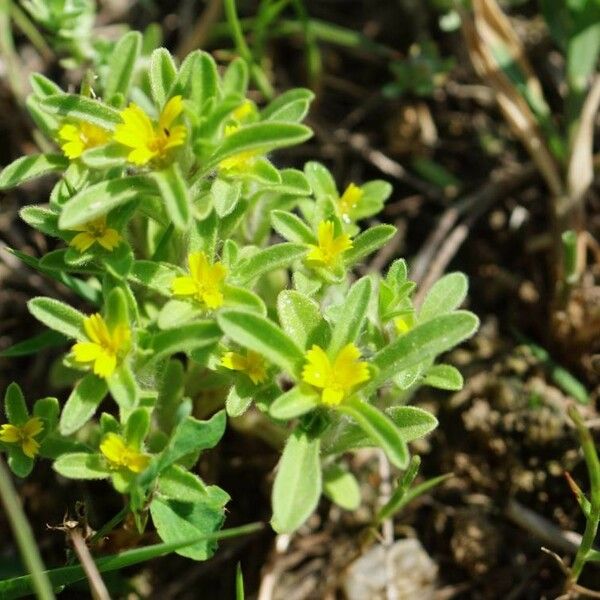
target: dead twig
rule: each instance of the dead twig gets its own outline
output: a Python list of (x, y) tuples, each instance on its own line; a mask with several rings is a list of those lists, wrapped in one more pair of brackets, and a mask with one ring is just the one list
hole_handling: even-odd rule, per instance
[(96, 600), (111, 600), (107, 589), (95, 563), (90, 553), (84, 538), (79, 527), (75, 527), (67, 531), (69, 537), (72, 543), (75, 552), (88, 579), (93, 598)]

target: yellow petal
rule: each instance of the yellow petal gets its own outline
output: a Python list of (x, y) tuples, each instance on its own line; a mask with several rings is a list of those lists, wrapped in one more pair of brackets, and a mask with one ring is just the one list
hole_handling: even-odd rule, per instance
[(73, 160), (81, 156), (85, 148), (84, 143), (80, 140), (76, 140), (67, 142), (60, 147), (67, 158)]
[(306, 363), (303, 369), (302, 378), (305, 382), (319, 388), (325, 388), (331, 379), (332, 372), (331, 368), (331, 364), (327, 355), (323, 349), (317, 345), (313, 345), (311, 349), (305, 354)]
[(359, 360), (360, 356), (360, 351), (353, 343), (349, 343), (340, 351), (335, 360), (333, 366), (333, 371), (336, 382), (341, 389), (349, 390), (356, 385), (369, 379), (369, 374), (368, 365), (364, 362)]
[(172, 128), (169, 133), (168, 139), (166, 143), (163, 148), (165, 150), (178, 146), (182, 145), (184, 143), (187, 136), (187, 131), (185, 126), (180, 125)]
[(30, 437), (29, 437), (22, 441), (21, 447), (25, 455), (30, 458), (34, 458), (37, 454), (39, 450), (40, 445), (37, 441)]
[(126, 465), (128, 469), (135, 473), (140, 473), (146, 469), (150, 461), (150, 457), (139, 452), (130, 450), (126, 460)]
[(107, 344), (107, 342), (110, 338), (107, 326), (103, 318), (98, 312), (85, 318), (84, 323), (84, 331), (90, 340), (102, 346)]
[(355, 208), (358, 204), (362, 198), (364, 193), (362, 189), (354, 184), (355, 183), (350, 183), (340, 198), (339, 203), (342, 213), (347, 214)]
[(321, 264), (326, 264), (327, 260), (323, 252), (319, 246), (314, 245), (310, 244), (309, 246), (309, 251), (306, 256), (306, 261), (310, 263)]
[(197, 293), (197, 289), (195, 281), (191, 277), (187, 276), (181, 276), (174, 279), (171, 284), (171, 288), (174, 295), (181, 295), (185, 296), (194, 295)]
[(330, 247), (330, 251), (333, 256), (337, 258), (344, 252), (352, 247), (352, 242), (350, 236), (347, 234), (341, 234), (332, 241)]
[(80, 133), (78, 128), (73, 124), (65, 124), (58, 130), (58, 136), (60, 140), (67, 141), (80, 141)]
[(72, 351), (76, 362), (85, 363), (91, 362), (97, 359), (99, 355), (103, 352), (102, 347), (96, 343), (92, 342), (78, 342), (73, 346)]
[(223, 305), (223, 295), (218, 289), (212, 289), (202, 292), (202, 300), (209, 309), (215, 309)]
[(114, 353), (106, 351), (103, 351), (96, 359), (94, 363), (93, 372), (100, 377), (107, 378), (111, 376), (115, 370), (117, 361)]
[(331, 221), (323, 221), (319, 223), (317, 237), (319, 246), (323, 248), (327, 247), (333, 241), (334, 237), (334, 223)]
[(123, 456), (126, 450), (126, 446), (124, 441), (118, 434), (110, 432), (106, 435), (100, 445), (100, 452), (115, 466), (121, 466)]
[(122, 238), (118, 232), (114, 229), (108, 228), (101, 237), (97, 239), (98, 243), (107, 250), (111, 251), (118, 246)]
[(127, 157), (129, 162), (138, 166), (142, 166), (146, 164), (153, 158), (157, 155), (157, 152), (151, 150), (145, 146), (139, 146), (130, 152)]
[(246, 366), (246, 362), (245, 357), (237, 353), (231, 352), (226, 352), (222, 357), (221, 361), (221, 365), (229, 369), (239, 371), (244, 370)]
[(17, 427), (11, 424), (3, 424), (0, 429), (0, 440), (7, 443), (11, 443), (18, 442), (21, 438), (20, 428)]
[(164, 107), (159, 118), (159, 128), (162, 130), (170, 128), (173, 122), (183, 111), (183, 105), (182, 96), (178, 95), (171, 98)]
[(22, 428), (23, 433), (27, 436), (33, 437), (40, 433), (44, 429), (43, 422), (39, 417), (31, 417), (25, 424)]
[(344, 398), (344, 392), (337, 388), (328, 388), (330, 387), (324, 389), (321, 397), (323, 403), (329, 406), (335, 406), (340, 404)]
[(154, 138), (155, 134), (154, 128), (149, 117), (139, 106), (134, 103), (130, 103), (128, 107), (121, 112), (121, 117), (124, 122), (116, 127), (113, 139), (118, 142), (130, 147), (135, 148), (146, 144)]
[(69, 245), (77, 249), (81, 253), (85, 251), (93, 245), (96, 239), (86, 232), (82, 232), (74, 236), (69, 243)]
[(204, 252), (194, 252), (189, 254), (188, 258), (188, 262), (190, 270), (191, 275), (194, 280), (198, 281), (203, 279), (209, 263), (207, 258)]

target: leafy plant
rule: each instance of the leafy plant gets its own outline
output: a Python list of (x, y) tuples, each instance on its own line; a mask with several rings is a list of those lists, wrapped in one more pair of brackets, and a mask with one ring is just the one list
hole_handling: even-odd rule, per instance
[[(218, 445), (229, 418), (253, 411), (280, 431), (286, 440), (273, 487), (273, 528), (280, 533), (296, 531), (316, 507), (322, 492), (346, 509), (354, 509), (360, 500), (355, 478), (343, 467), (343, 454), (365, 446), (380, 446), (396, 468), (409, 467), (409, 442), (430, 432), (438, 423), (427, 411), (405, 405), (411, 391), (422, 385), (459, 390), (463, 381), (456, 368), (436, 362), (438, 356), (472, 335), (479, 324), (473, 313), (459, 309), (468, 288), (464, 275), (448, 274), (431, 289), (420, 308), (413, 306), (405, 261), (394, 260), (384, 277), (374, 272), (356, 280), (353, 269), (392, 238), (396, 228), (372, 221), (392, 191), (387, 182), (350, 183), (341, 194), (326, 166), (310, 161), (303, 170), (280, 168), (271, 153), (307, 141), (312, 131), (301, 123), (314, 96), (308, 89), (289, 90), (261, 108), (248, 98), (249, 64), (240, 57), (221, 70), (209, 54), (194, 50), (179, 66), (164, 47), (145, 55), (141, 34), (131, 31), (114, 45), (105, 69), (100, 64), (94, 90), (85, 84), (80, 93), (66, 93), (42, 75), (34, 75), (28, 105), (39, 128), (60, 150), (20, 158), (0, 172), (0, 189), (11, 188), (37, 176), (59, 175), (47, 204), (25, 206), (20, 215), (31, 227), (56, 240), (58, 247), (39, 259), (12, 251), (29, 266), (66, 284), (87, 308), (83, 311), (51, 297), (32, 298), (28, 309), (48, 330), (8, 351), (14, 355), (34, 353), (49, 345), (66, 347), (62, 362), (77, 379), (66, 401), (39, 399), (31, 417), (16, 383), (5, 392), (6, 421), (0, 439), (15, 475), (27, 476), (37, 457), (51, 459), (56, 473), (73, 480), (104, 479), (125, 498), (140, 532), (150, 519), (167, 548), (199, 561), (215, 553), (215, 531), (222, 527), (229, 495), (217, 486), (205, 484), (193, 470), (203, 451)], [(200, 405), (207, 421), (193, 416)]]

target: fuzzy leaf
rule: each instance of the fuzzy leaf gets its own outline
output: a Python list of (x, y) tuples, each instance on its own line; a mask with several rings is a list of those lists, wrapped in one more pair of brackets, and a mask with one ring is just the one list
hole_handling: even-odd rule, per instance
[(269, 413), (273, 418), (281, 420), (289, 420), (300, 416), (312, 410), (318, 406), (319, 402), (319, 396), (313, 389), (302, 385), (297, 385), (278, 397), (269, 408)]
[(424, 381), (425, 384), (439, 389), (454, 391), (461, 390), (464, 384), (463, 378), (460, 372), (454, 366), (445, 364), (437, 364), (439, 365), (434, 365), (427, 370)]
[(100, 403), (109, 391), (105, 380), (90, 373), (83, 378), (76, 386), (69, 397), (64, 407), (61, 415), (59, 428), (62, 435), (70, 435), (79, 429), (92, 417)]
[(290, 374), (295, 374), (303, 360), (303, 353), (293, 340), (288, 337), (284, 332), (271, 321), (258, 315), (231, 309), (221, 311), (217, 317), (219, 324), (226, 335), (239, 344), (262, 355), (270, 362), (279, 366)]
[(45, 175), (52, 172), (65, 170), (69, 165), (69, 160), (64, 156), (60, 154), (36, 154), (21, 157), (4, 168), (0, 173), (0, 190), (12, 188), (28, 180)]
[(32, 299), (28, 303), (28, 308), (31, 314), (38, 320), (48, 327), (71, 338), (80, 340), (85, 338), (83, 331), (83, 327), (84, 315), (70, 306), (52, 298), (42, 297), (37, 297)]
[(396, 228), (391, 225), (378, 225), (368, 229), (357, 236), (353, 241), (353, 246), (344, 253), (344, 261), (346, 265), (352, 265), (385, 245), (396, 233)]
[(150, 79), (152, 96), (156, 105), (162, 108), (169, 97), (169, 93), (177, 77), (177, 68), (169, 51), (165, 48), (157, 48), (152, 53), (150, 60)]
[(167, 213), (175, 227), (180, 230), (185, 230), (189, 225), (191, 218), (189, 193), (179, 167), (177, 163), (173, 163), (171, 166), (161, 171), (156, 171), (152, 173), (152, 177), (156, 183), (165, 205)]
[(53, 469), (58, 473), (66, 478), (78, 480), (85, 480), (104, 479), (109, 477), (110, 473), (103, 459), (98, 454), (82, 453), (72, 453), (64, 454), (57, 459), (53, 464)]
[(271, 211), (271, 222), (274, 229), (283, 237), (291, 242), (309, 244), (315, 244), (316, 240), (315, 236), (311, 229), (297, 216), (289, 212), (278, 210)]
[(345, 510), (355, 510), (359, 507), (361, 498), (359, 485), (353, 474), (338, 465), (335, 464), (328, 467), (323, 474), (323, 492), (330, 500)]
[(122, 178), (105, 180), (85, 188), (73, 196), (65, 206), (59, 220), (59, 228), (64, 229), (71, 229), (107, 214), (113, 209), (126, 203), (147, 195), (154, 195), (158, 193), (155, 185), (149, 177), (139, 176), (131, 176)]
[(188, 353), (199, 348), (203, 348), (209, 346), (218, 342), (222, 335), (221, 331), (214, 321), (204, 320), (164, 330), (156, 334), (152, 337), (151, 346), (154, 360), (180, 352)]
[(280, 322), (286, 334), (298, 344), (301, 349), (308, 349), (313, 343), (323, 347), (327, 345), (329, 330), (327, 323), (323, 318), (318, 304), (307, 296), (295, 290), (283, 290), (279, 295), (277, 301), (277, 309)]
[(468, 290), (468, 281), (465, 275), (457, 272), (448, 274), (437, 281), (431, 288), (427, 294), (420, 309), (418, 319), (419, 323), (423, 323), (439, 315), (450, 313), (461, 305), (464, 300)]
[(314, 98), (314, 92), (300, 87), (284, 92), (272, 101), (261, 112), (261, 117), (263, 121), (291, 121), (298, 122), (302, 121), (308, 111), (310, 104)]
[(40, 99), (41, 106), (51, 114), (66, 118), (92, 123), (108, 130), (114, 129), (115, 125), (120, 124), (122, 121), (119, 111), (99, 101), (77, 94), (58, 94)]
[(257, 252), (249, 258), (238, 263), (235, 274), (237, 282), (243, 285), (261, 276), (274, 270), (290, 266), (294, 261), (300, 259), (308, 250), (304, 245), (289, 243), (282, 243), (270, 246)]
[(29, 418), (29, 415), (23, 393), (20, 387), (17, 383), (13, 382), (7, 387), (4, 398), (4, 410), (9, 422), (14, 425), (22, 425), (26, 423)]
[(104, 90), (106, 99), (112, 100), (115, 96), (120, 95), (127, 98), (132, 81), (133, 71), (140, 53), (142, 42), (142, 37), (140, 33), (136, 31), (130, 31), (123, 36), (116, 44), (108, 60), (108, 74)]

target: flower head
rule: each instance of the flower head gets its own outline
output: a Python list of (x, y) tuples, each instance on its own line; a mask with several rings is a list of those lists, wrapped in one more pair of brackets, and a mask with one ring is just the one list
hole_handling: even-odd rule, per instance
[(158, 123), (153, 123), (145, 112), (136, 104), (132, 103), (120, 113), (123, 123), (117, 126), (113, 136), (114, 140), (131, 149), (128, 155), (128, 160), (135, 165), (142, 166), (155, 159), (164, 159), (170, 149), (182, 145), (185, 141), (187, 133), (185, 126), (172, 124), (183, 111), (183, 102), (181, 96), (174, 96), (166, 104), (159, 117)]
[(108, 251), (111, 251), (118, 246), (122, 238), (115, 229), (107, 227), (106, 217), (102, 216), (89, 222), (72, 229), (80, 232), (70, 240), (69, 245), (75, 248), (80, 252), (83, 252), (89, 248), (95, 243), (99, 244)]
[(342, 215), (348, 216), (357, 206), (362, 198), (364, 193), (362, 189), (353, 183), (350, 183), (338, 201), (339, 208)]
[(75, 361), (79, 363), (93, 363), (93, 372), (100, 377), (106, 378), (111, 376), (116, 368), (119, 358), (128, 351), (131, 334), (130, 329), (124, 324), (118, 324), (113, 329), (109, 329), (102, 316), (96, 313), (84, 319), (84, 329), (89, 341), (85, 342), (77, 342), (72, 349)]
[(120, 435), (111, 432), (106, 435), (100, 445), (100, 451), (107, 460), (112, 469), (126, 469), (134, 473), (139, 473), (145, 470), (148, 465), (150, 460), (150, 456), (140, 452), (134, 448), (127, 445), (125, 441)]
[(336, 237), (334, 229), (334, 223), (331, 221), (323, 221), (319, 223), (317, 237), (318, 241), (318, 245), (309, 245), (310, 250), (306, 257), (307, 264), (325, 267), (332, 267), (336, 265), (344, 252), (353, 246), (350, 236), (344, 232)]
[(245, 355), (233, 352), (228, 352), (224, 354), (221, 360), (221, 365), (229, 369), (245, 373), (252, 381), (255, 385), (264, 382), (267, 377), (265, 359), (259, 354), (252, 351), (247, 351)]
[(105, 144), (109, 141), (109, 132), (106, 130), (96, 125), (83, 121), (76, 124), (68, 123), (63, 125), (58, 132), (58, 136), (61, 142), (61, 147), (65, 155), (70, 159), (75, 159), (81, 156), (85, 150)]
[(211, 310), (220, 307), (223, 303), (222, 285), (226, 275), (227, 271), (224, 265), (220, 262), (210, 263), (204, 252), (193, 252), (188, 257), (190, 275), (177, 277), (173, 280), (171, 285), (173, 294), (177, 296), (192, 296)]
[(20, 426), (11, 424), (5, 424), (0, 427), (0, 441), (8, 443), (15, 443), (20, 444), (23, 453), (30, 458), (34, 458), (39, 451), (40, 444), (35, 438), (43, 429), (43, 421), (38, 417), (32, 417), (27, 422)]
[(237, 121), (242, 121), (255, 112), (255, 107), (251, 100), (245, 99), (230, 115)]
[[(227, 174), (239, 174), (250, 171), (260, 153), (256, 150), (246, 150), (228, 157), (220, 161), (218, 165), (218, 170)], [(240, 129), (238, 125), (226, 125), (224, 131), (225, 137), (228, 137)]]
[(414, 314), (415, 313), (411, 312), (404, 315), (397, 316), (394, 320), (396, 330), (399, 335), (403, 335), (409, 331), (415, 326), (415, 321)]
[(322, 390), (321, 400), (325, 404), (331, 406), (339, 405), (351, 392), (354, 387), (370, 378), (368, 366), (366, 362), (360, 360), (360, 351), (352, 342), (343, 347), (332, 362), (322, 347), (315, 345), (305, 354), (306, 363), (302, 372), (303, 381)]

